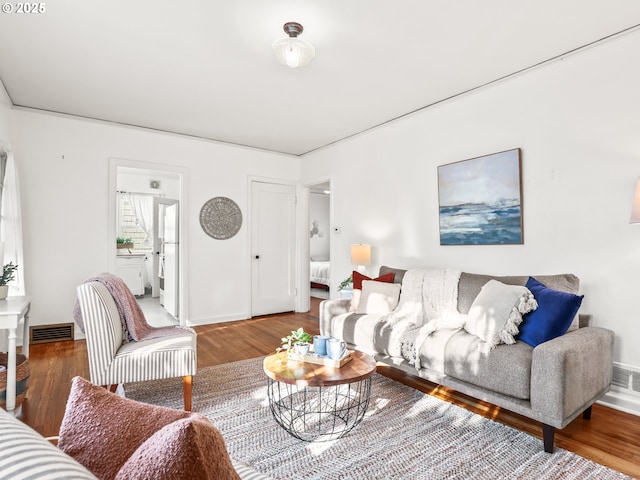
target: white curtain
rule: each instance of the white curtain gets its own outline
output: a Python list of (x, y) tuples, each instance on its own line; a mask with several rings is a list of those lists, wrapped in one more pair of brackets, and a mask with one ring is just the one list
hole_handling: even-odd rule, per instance
[(9, 296), (25, 295), (24, 266), (22, 229), (22, 222), (19, 184), (17, 168), (12, 151), (7, 151), (7, 163), (3, 186), (2, 210), (0, 213), (2, 220), (1, 237), (4, 247), (4, 264), (11, 262), (18, 265), (14, 280), (9, 283)]
[(123, 203), (128, 200), (128, 194), (119, 192), (117, 192), (117, 202), (116, 209), (117, 207), (116, 217), (117, 221), (116, 222), (116, 237), (124, 237), (123, 230), (123, 216), (124, 208)]
[(145, 195), (129, 194), (129, 201), (137, 221), (137, 224), (144, 230), (145, 234), (144, 244), (148, 246), (152, 246), (153, 224), (153, 200), (151, 195)]

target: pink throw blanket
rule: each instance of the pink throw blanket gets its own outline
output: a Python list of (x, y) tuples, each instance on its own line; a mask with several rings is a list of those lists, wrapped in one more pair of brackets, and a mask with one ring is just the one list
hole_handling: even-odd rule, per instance
[[(103, 273), (88, 279), (83, 283), (96, 281), (103, 284), (112, 296), (115, 301), (125, 335), (125, 342), (147, 340), (154, 338), (169, 336), (188, 332), (195, 333), (192, 329), (185, 327), (172, 326), (164, 327), (154, 327), (148, 324), (144, 315), (135, 297), (131, 292), (122, 279), (113, 274), (107, 273)], [(73, 313), (74, 319), (84, 333), (84, 324), (78, 300), (76, 299)]]

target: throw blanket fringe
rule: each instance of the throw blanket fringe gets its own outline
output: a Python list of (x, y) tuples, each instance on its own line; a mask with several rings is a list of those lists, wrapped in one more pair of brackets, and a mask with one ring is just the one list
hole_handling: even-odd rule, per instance
[(515, 337), (519, 332), (519, 325), (522, 323), (524, 314), (536, 309), (538, 305), (532, 293), (530, 292), (519, 299), (518, 304), (513, 307), (505, 324), (502, 330), (491, 338), (481, 348), (481, 353), (485, 354), (489, 354), (498, 344), (503, 343), (509, 345), (517, 343)]
[[(185, 327), (174, 326), (162, 327), (154, 327), (149, 325), (135, 297), (131, 292), (122, 279), (110, 273), (102, 273), (86, 280), (84, 283), (94, 282), (98, 282), (104, 285), (112, 296), (114, 300), (121, 320), (125, 342), (147, 340), (160, 337), (171, 336), (182, 333), (194, 333), (193, 329)], [(84, 324), (78, 300), (76, 299), (74, 306), (73, 313), (74, 319), (84, 334)]]
[(532, 294), (530, 293), (521, 297), (518, 305), (514, 306), (505, 325), (503, 330), (499, 334), (500, 340), (505, 344), (512, 344), (516, 343), (515, 337), (519, 332), (519, 325), (522, 323), (523, 319), (522, 315), (536, 309), (538, 306), (537, 302)]

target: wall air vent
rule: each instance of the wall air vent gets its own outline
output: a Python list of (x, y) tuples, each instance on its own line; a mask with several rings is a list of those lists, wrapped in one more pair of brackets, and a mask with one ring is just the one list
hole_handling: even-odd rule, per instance
[(618, 366), (614, 366), (613, 373), (612, 384), (622, 388), (629, 389), (629, 380), (631, 375), (631, 371)]
[(612, 385), (616, 387), (620, 390), (631, 392), (636, 392), (640, 393), (640, 369), (626, 365), (618, 364), (613, 364), (613, 372)]
[(638, 372), (632, 372), (631, 379), (631, 387), (633, 391), (640, 392), (640, 373)]
[(52, 342), (74, 340), (74, 323), (65, 323), (67, 324), (46, 325), (30, 326), (30, 344), (34, 344)]

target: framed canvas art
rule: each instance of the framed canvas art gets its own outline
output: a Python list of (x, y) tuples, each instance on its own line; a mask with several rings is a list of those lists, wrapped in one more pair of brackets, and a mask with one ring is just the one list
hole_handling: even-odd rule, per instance
[(520, 148), (501, 152), (444, 165), (438, 167), (439, 222), (441, 245), (476, 245), (523, 244), (522, 198), (521, 160)]

